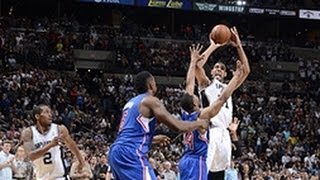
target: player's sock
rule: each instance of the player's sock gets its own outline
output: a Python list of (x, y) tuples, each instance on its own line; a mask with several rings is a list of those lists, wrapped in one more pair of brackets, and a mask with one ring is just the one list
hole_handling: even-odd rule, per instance
[(209, 171), (208, 178), (208, 180), (224, 180), (224, 177), (225, 171), (223, 171), (213, 172)]

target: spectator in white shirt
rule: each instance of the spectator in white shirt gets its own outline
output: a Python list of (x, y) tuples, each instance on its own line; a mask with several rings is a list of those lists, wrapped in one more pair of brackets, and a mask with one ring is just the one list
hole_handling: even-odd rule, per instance
[(0, 175), (1, 179), (10, 180), (12, 180), (13, 177), (12, 176), (13, 172), (16, 172), (16, 168), (13, 162), (14, 158), (14, 155), (10, 154), (11, 146), (11, 142), (6, 140), (4, 140), (2, 146), (2, 150), (0, 153)]
[(287, 154), (289, 153), (285, 153), (285, 155), (283, 155), (281, 161), (282, 159), (282, 163), (284, 166), (288, 163), (291, 162), (291, 157)]

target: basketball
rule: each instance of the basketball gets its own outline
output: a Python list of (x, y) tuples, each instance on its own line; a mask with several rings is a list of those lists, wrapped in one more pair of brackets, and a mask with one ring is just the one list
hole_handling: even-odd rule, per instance
[(214, 27), (211, 32), (210, 36), (212, 40), (216, 43), (222, 44), (229, 41), (231, 37), (231, 32), (229, 28), (226, 25), (221, 24), (214, 26)]

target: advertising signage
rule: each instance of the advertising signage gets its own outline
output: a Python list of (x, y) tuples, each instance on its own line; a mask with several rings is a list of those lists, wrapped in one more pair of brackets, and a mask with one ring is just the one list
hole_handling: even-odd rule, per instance
[(109, 4), (117, 4), (130, 5), (134, 5), (134, 0), (77, 0), (80, 2), (96, 3), (100, 3), (103, 4), (103, 3), (107, 4), (111, 3)]
[(136, 5), (140, 6), (157, 7), (165, 8), (182, 9), (186, 9), (184, 10), (192, 9), (192, 2), (189, 0), (136, 0)]
[(194, 11), (195, 10), (204, 11), (218, 11), (218, 4), (202, 3), (195, 2), (193, 6)]
[(300, 9), (299, 12), (299, 18), (306, 19), (320, 20), (320, 11), (318, 10), (314, 10)]
[(272, 15), (289, 16), (296, 16), (296, 11), (292, 10), (282, 10), (278, 9), (264, 8), (251, 7), (248, 9), (248, 13), (251, 14), (255, 14)]
[(223, 5), (207, 3), (203, 3), (195, 2), (193, 6), (194, 11), (195, 10), (204, 11), (223, 12), (240, 13), (244, 13), (245, 11), (245, 6), (239, 6), (227, 5)]
[(244, 13), (245, 11), (245, 6), (240, 6), (224, 5), (219, 5), (218, 7), (218, 11), (222, 12), (226, 12), (239, 13)]

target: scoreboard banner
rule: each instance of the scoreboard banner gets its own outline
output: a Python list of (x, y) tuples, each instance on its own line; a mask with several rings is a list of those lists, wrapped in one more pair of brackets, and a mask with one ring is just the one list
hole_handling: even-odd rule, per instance
[(250, 14), (254, 14), (269, 15), (274, 15), (287, 16), (291, 16), (293, 17), (297, 15), (296, 11), (292, 10), (275, 9), (273, 8), (261, 8), (255, 7), (251, 7), (248, 9), (248, 13)]
[(191, 10), (192, 8), (192, 2), (189, 0), (136, 0), (136, 5), (139, 6), (155, 7), (168, 8), (178, 9)]

